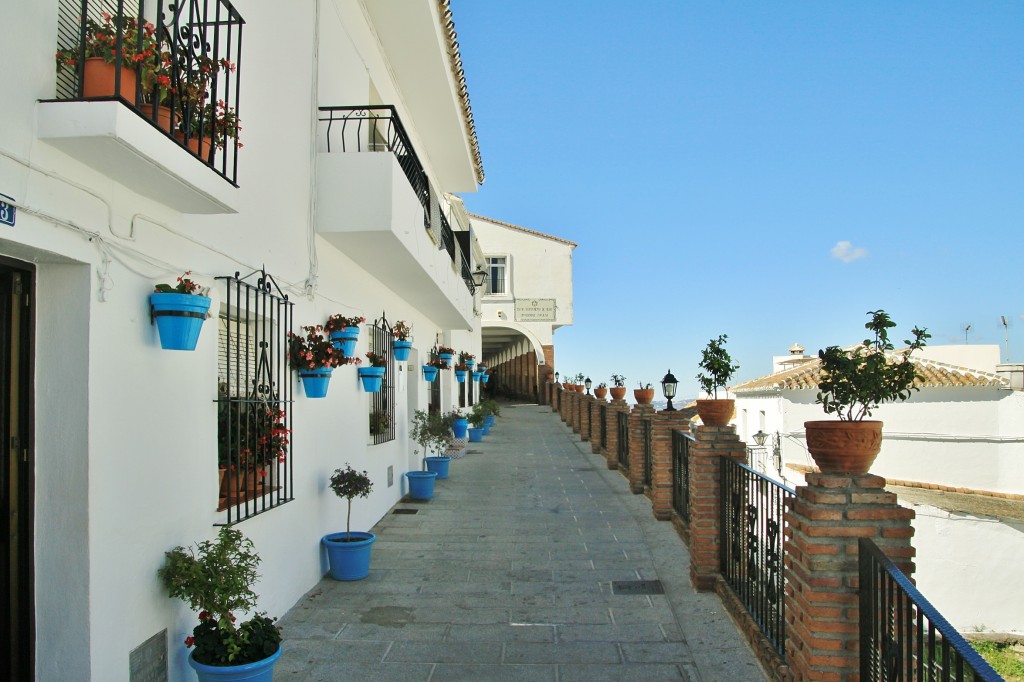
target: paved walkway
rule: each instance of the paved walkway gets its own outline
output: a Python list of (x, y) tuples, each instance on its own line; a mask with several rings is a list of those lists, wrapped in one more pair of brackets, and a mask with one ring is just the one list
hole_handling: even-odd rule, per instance
[[(322, 581), (283, 618), (285, 654), (278, 663), (274, 680), (444, 682), (459, 680), (594, 682), (621, 680), (681, 680), (712, 682), (765, 681), (758, 663), (716, 596), (693, 591), (688, 578), (689, 554), (669, 523), (654, 520), (646, 497), (629, 494), (625, 479), (606, 465), (545, 406), (504, 404), (501, 418), (483, 443), (471, 443), (465, 458), (451, 462), (451, 478), (437, 482), (434, 500), (422, 504), (400, 503), (395, 508), (416, 509), (417, 515), (389, 514), (377, 524), (370, 577), (358, 582)], [(613, 581), (660, 580), (665, 594), (618, 594)]]

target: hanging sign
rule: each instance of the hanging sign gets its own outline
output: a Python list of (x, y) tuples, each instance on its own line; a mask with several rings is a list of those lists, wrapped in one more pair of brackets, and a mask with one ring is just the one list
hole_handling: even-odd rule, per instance
[(555, 321), (556, 303), (556, 299), (550, 298), (545, 299), (515, 299), (515, 320), (522, 322), (534, 322)]
[(0, 223), (14, 227), (15, 223), (16, 207), (13, 205), (14, 199), (12, 198), (0, 193)]

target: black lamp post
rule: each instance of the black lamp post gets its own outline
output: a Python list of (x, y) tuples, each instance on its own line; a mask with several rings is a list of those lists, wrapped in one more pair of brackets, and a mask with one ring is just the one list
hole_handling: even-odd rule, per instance
[(587, 395), (590, 395), (590, 390), (592, 386), (592, 380), (588, 377), (587, 377), (584, 382), (585, 387), (587, 392)]
[(555, 382), (557, 385), (559, 382), (560, 373), (556, 371), (554, 374)]
[(671, 372), (670, 369), (661, 382), (664, 396), (667, 400), (667, 406), (665, 411), (676, 411), (672, 404), (672, 400), (676, 395), (678, 385), (678, 381)]

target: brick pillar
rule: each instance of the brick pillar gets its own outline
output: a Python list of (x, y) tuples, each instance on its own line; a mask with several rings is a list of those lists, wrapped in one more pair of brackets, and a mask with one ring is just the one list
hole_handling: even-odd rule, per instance
[(653, 419), (656, 412), (652, 405), (639, 404), (634, 406), (630, 414), (629, 423), (630, 438), (629, 443), (629, 466), (628, 479), (631, 492), (635, 494), (641, 494), (645, 491), (643, 477), (644, 471), (644, 452), (645, 448), (644, 435), (644, 420)]
[(551, 384), (551, 408), (552, 412), (558, 412), (558, 404), (560, 396), (561, 388), (560, 384)]
[(698, 590), (712, 590), (719, 574), (720, 558), (720, 482), (721, 458), (728, 457), (746, 464), (746, 448), (736, 435), (735, 426), (718, 427), (701, 425), (696, 428), (695, 441), (690, 448), (690, 573), (691, 581)]
[(578, 434), (582, 434), (584, 416), (585, 404), (588, 399), (584, 392), (583, 394), (578, 393), (577, 396), (575, 408), (572, 415), (573, 431)]
[(582, 407), (580, 435), (582, 441), (586, 442), (590, 440), (591, 436), (591, 429), (592, 413), (595, 408), (596, 400), (593, 395), (584, 396)]
[(601, 399), (596, 399), (591, 426), (591, 450), (593, 454), (601, 454), (600, 415), (601, 406), (607, 404), (605, 400)]
[(672, 520), (672, 497), (673, 475), (672, 451), (673, 431), (678, 430), (688, 432), (690, 423), (682, 411), (662, 411), (657, 413), (652, 434), (652, 483), (649, 496), (652, 504), (652, 513), (657, 520)]
[(858, 537), (871, 538), (888, 557), (910, 578), (913, 574), (915, 549), (911, 546), (913, 510), (899, 507), (895, 494), (884, 490), (886, 479), (871, 474), (849, 475), (815, 473), (806, 475), (807, 485), (796, 488), (796, 497), (785, 516), (787, 522), (785, 559), (786, 659), (795, 682), (815, 681), (854, 682), (859, 679)]
[(617, 421), (619, 412), (628, 412), (630, 408), (624, 399), (611, 401), (607, 409), (607, 421), (606, 446), (604, 453), (608, 469), (613, 470), (618, 469), (618, 423)]
[(561, 395), (560, 415), (563, 422), (569, 424), (568, 418), (569, 412), (575, 392), (573, 391), (567, 390)]

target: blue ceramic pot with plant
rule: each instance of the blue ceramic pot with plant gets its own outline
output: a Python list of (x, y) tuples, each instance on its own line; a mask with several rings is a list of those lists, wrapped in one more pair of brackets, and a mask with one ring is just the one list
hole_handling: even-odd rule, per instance
[(482, 442), (483, 437), (485, 434), (485, 428), (481, 426), (482, 427), (468, 427), (468, 436), (469, 442)]
[(203, 294), (205, 290), (189, 278), (191, 271), (186, 271), (183, 275), (178, 277), (175, 286), (164, 283), (156, 285), (154, 292), (150, 294), (151, 318), (156, 323), (162, 349), (194, 351), (212, 300)]
[(467, 374), (467, 370), (462, 370), (456, 369), (455, 374), (457, 382), (461, 383), (465, 383)]
[(302, 382), (303, 388), (307, 398), (323, 398), (327, 395), (329, 384), (333, 370), (329, 367), (320, 367), (318, 368), (299, 370), (299, 377)]
[(438, 372), (438, 368), (433, 366), (428, 365), (424, 365), (422, 368), (424, 380), (431, 383), (437, 379)]
[(394, 356), (396, 361), (407, 361), (409, 357), (412, 346), (412, 341), (395, 340), (394, 345)]
[(448, 479), (451, 458), (442, 456), (425, 457), (424, 460), (428, 472), (433, 472), (437, 474), (436, 479)]
[(358, 374), (361, 380), (364, 391), (370, 393), (380, 392), (385, 372), (385, 367), (359, 367)]
[(188, 663), (196, 672), (199, 682), (272, 682), (274, 666), (281, 655), (282, 651), (280, 645), (276, 652), (267, 658), (251, 663), (232, 666), (218, 666), (206, 665), (196, 662), (191, 653), (188, 659)]
[(408, 496), (413, 499), (432, 499), (434, 492), (434, 484), (438, 474), (432, 471), (410, 471), (405, 473), (409, 486)]
[(468, 419), (464, 417), (455, 417), (452, 424), (452, 429), (454, 437), (458, 439), (465, 438), (467, 437)]

